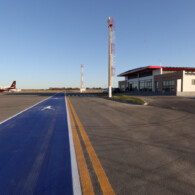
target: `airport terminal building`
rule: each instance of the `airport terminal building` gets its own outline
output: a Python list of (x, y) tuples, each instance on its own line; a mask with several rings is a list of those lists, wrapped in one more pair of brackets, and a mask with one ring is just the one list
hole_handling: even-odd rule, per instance
[(130, 70), (120, 74), (119, 77), (124, 77), (124, 80), (119, 82), (118, 84), (121, 91), (140, 91), (165, 92), (171, 92), (181, 96), (184, 95), (195, 95), (195, 68), (189, 67), (172, 67), (152, 66), (145, 66), (147, 67), (143, 67)]

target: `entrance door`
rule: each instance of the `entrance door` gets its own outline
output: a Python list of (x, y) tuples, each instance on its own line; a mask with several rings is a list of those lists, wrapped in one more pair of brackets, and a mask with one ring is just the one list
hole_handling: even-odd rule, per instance
[(132, 91), (133, 89), (132, 84), (129, 84), (129, 90)]

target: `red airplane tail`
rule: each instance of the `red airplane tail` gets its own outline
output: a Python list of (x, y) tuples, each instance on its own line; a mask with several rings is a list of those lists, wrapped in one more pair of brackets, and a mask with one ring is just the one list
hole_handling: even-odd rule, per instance
[(13, 81), (13, 82), (10, 88), (15, 89), (16, 87), (16, 81)]

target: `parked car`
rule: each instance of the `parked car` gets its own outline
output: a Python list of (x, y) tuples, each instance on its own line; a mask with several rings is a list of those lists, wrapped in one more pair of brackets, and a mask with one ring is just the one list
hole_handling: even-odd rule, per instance
[(115, 93), (120, 93), (120, 89), (118, 88), (112, 88), (112, 92)]
[(108, 93), (108, 88), (105, 88), (103, 91), (103, 93)]
[[(120, 89), (118, 88), (112, 88), (112, 93), (120, 93)], [(105, 88), (103, 92), (104, 93), (108, 93), (108, 88)]]

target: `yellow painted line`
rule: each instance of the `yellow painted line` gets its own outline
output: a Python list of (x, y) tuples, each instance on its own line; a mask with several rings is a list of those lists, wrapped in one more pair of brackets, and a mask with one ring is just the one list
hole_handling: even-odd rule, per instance
[(96, 174), (102, 190), (104, 195), (113, 195), (115, 194), (113, 189), (107, 177), (95, 152), (85, 131), (83, 126), (80, 121), (69, 99), (68, 98), (69, 103), (77, 124), (83, 140), (91, 161)]
[(68, 107), (70, 118), (72, 130), (75, 148), (77, 159), (79, 170), (81, 180), (82, 190), (84, 195), (94, 195), (94, 192), (92, 184), (89, 173), (84, 156), (81, 145), (77, 131), (73, 118), (70, 108), (69, 104), (68, 103)]

